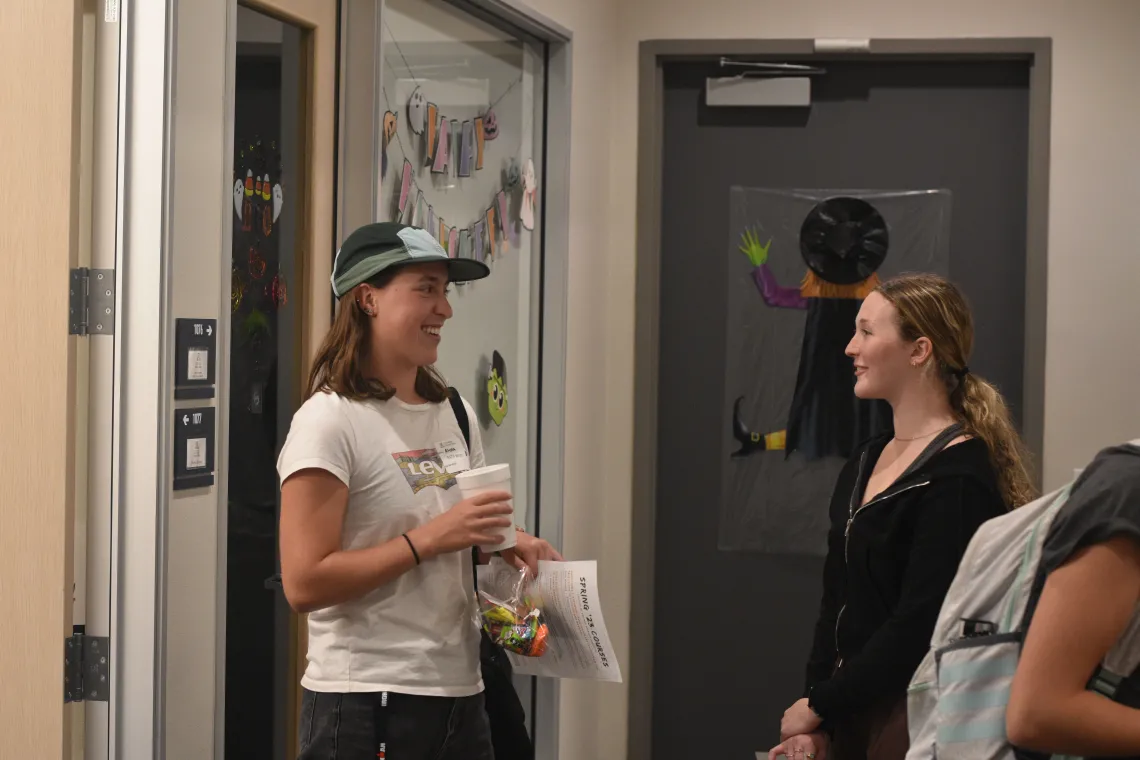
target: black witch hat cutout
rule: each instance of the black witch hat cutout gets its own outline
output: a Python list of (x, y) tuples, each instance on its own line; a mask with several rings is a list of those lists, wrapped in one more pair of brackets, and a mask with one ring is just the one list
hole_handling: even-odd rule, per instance
[(885, 220), (871, 204), (861, 199), (850, 197), (835, 197), (817, 204), (806, 217), (801, 227), (800, 238), (801, 254), (808, 267), (825, 281), (840, 285), (854, 284), (869, 278), (883, 263), (889, 246), (889, 233)]
[(852, 363), (845, 353), (862, 300), (880, 284), (876, 272), (887, 256), (890, 231), (881, 213), (865, 200), (839, 195), (818, 203), (807, 215), (800, 229), (800, 253), (808, 269), (799, 287), (782, 286), (767, 263), (772, 240), (762, 243), (755, 230), (745, 230), (740, 248), (753, 265), (752, 278), (766, 307), (805, 310), (806, 314), (796, 385), (785, 428), (761, 434), (750, 430), (741, 416), (742, 396), (734, 402), (732, 433), (741, 446), (732, 456), (743, 457), (756, 452), (774, 450), (799, 451), (808, 461), (830, 456), (847, 457), (858, 443), (890, 425), (889, 410), (884, 404), (856, 399)]

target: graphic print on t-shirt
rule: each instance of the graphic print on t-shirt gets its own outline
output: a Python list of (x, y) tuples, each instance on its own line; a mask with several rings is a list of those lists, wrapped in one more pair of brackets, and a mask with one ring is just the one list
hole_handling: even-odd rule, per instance
[(426, 488), (433, 486), (446, 490), (456, 484), (455, 476), (447, 471), (436, 448), (430, 448), (397, 453), (393, 453), (393, 458), (405, 477), (414, 494)]

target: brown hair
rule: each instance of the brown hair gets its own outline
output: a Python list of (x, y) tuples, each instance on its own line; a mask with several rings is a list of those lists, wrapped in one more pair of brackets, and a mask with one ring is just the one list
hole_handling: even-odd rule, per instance
[[(330, 392), (356, 400), (374, 399), (385, 401), (395, 396), (395, 389), (366, 373), (371, 346), (370, 319), (363, 311), (351, 290), (339, 302), (333, 325), (323, 340), (310, 372), (305, 399), (319, 392)], [(448, 399), (448, 386), (432, 365), (418, 368), (415, 383), (415, 392), (428, 402), (440, 403)], [(382, 289), (392, 281), (399, 268), (391, 268), (368, 282), (373, 287)]]
[(971, 311), (965, 297), (955, 285), (940, 276), (929, 274), (907, 274), (884, 281), (876, 290), (895, 306), (901, 336), (910, 342), (924, 336), (930, 340), (937, 369), (948, 390), (951, 406), (970, 436), (982, 439), (986, 444), (1007, 506), (1014, 508), (1031, 501), (1036, 495), (1028, 469), (1028, 453), (1014, 425), (1008, 408), (998, 389), (982, 378), (967, 370), (967, 361), (971, 353), (974, 334)]

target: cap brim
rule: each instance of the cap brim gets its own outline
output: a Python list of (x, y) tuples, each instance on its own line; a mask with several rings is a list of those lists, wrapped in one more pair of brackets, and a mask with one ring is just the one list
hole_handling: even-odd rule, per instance
[(488, 277), (491, 269), (485, 264), (474, 259), (462, 258), (447, 259), (448, 276), (451, 282), (461, 283), (479, 280)]

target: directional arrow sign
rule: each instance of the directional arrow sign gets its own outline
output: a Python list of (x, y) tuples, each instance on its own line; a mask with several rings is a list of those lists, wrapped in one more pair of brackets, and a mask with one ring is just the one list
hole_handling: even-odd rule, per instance
[(183, 415), (182, 420), (182, 421), (184, 425), (188, 425), (189, 423), (189, 416), (187, 415)]
[(212, 325), (208, 325), (207, 324), (206, 329), (207, 336), (212, 336)]

